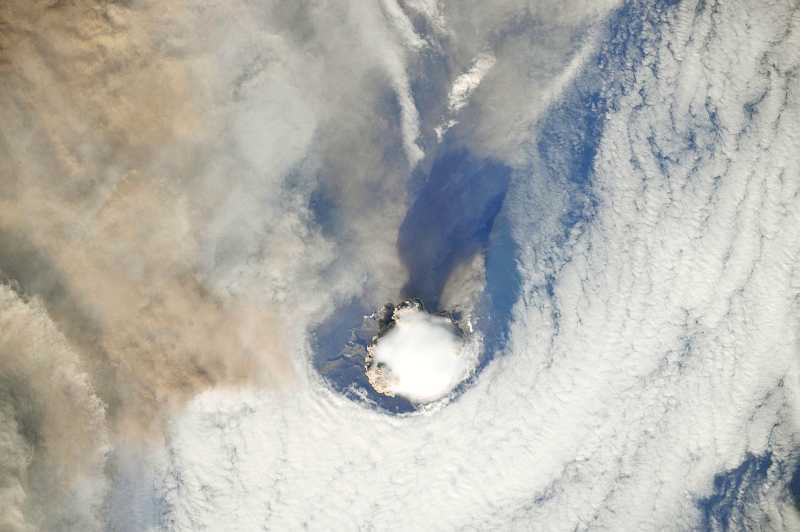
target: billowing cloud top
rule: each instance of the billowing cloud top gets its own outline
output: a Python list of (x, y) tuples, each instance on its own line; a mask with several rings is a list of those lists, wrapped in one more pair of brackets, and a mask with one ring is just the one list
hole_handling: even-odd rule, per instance
[(427, 402), (441, 398), (470, 374), (473, 359), (465, 353), (465, 346), (459, 330), (450, 317), (430, 314), (417, 305), (402, 305), (395, 310), (385, 333), (377, 337), (370, 347), (367, 361), (367, 374), (371, 385), (379, 392), (392, 396), (397, 394), (419, 402)]

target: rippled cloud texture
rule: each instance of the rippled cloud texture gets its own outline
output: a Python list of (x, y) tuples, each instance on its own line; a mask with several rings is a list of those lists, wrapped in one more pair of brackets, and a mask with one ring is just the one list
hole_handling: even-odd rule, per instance
[[(0, 4), (0, 531), (498, 530), (799, 530), (800, 524), (800, 8), (796, 2), (505, 0), (151, 0), (49, 2), (10, 0)], [(409, 297), (420, 298), (431, 311), (452, 311), (482, 355), (474, 374), (444, 402), (398, 415), (373, 402), (359, 383), (367, 378), (338, 370), (346, 344), (368, 314)]]

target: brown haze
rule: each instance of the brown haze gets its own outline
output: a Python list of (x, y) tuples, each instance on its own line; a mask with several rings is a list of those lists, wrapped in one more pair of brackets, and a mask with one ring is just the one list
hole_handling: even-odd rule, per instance
[(169, 24), (179, 24), (173, 12), (175, 2), (154, 2), (137, 10), (89, 1), (72, 2), (17, 2), (4, 4), (2, 42), (3, 156), (0, 228), (3, 237), (2, 272), (20, 283), (20, 290), (40, 296), (68, 338), (90, 357), (89, 368), (105, 401), (113, 408), (118, 404), (138, 415), (145, 424), (152, 420), (159, 402), (178, 402), (211, 385), (259, 380), (258, 355), (280, 351), (280, 340), (273, 329), (267, 345), (253, 345), (241, 328), (241, 315), (259, 315), (259, 328), (272, 329), (275, 325), (264, 309), (226, 308), (212, 297), (195, 271), (196, 245), (214, 203), (191, 192), (190, 161), (200, 147), (210, 110), (190, 78), (191, 57), (181, 57), (180, 50), (158, 51), (164, 44), (150, 34)]
[(266, 384), (291, 375), (277, 318), (262, 305), (224, 303), (212, 295), (194, 265), (198, 242), (224, 189), (194, 193), (191, 166), (207, 140), (202, 136), (216, 112), (210, 103), (215, 88), (191, 76), (208, 68), (202, 46), (181, 26), (178, 2), (138, 2), (135, 7), (84, 0), (46, 2), (22, 0), (0, 3), (0, 279), (0, 437), (0, 530), (62, 529), (58, 509), (82, 481), (102, 484), (102, 466), (108, 447), (107, 427), (122, 440), (136, 433), (145, 439), (179, 407), (196, 394), (216, 385)]

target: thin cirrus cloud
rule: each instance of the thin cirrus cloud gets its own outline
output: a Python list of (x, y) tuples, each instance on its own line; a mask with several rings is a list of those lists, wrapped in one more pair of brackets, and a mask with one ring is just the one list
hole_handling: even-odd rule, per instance
[[(682, 529), (796, 529), (800, 522), (789, 483), (798, 461), (798, 215), (798, 10), (792, 3), (618, 2), (268, 1), (135, 0), (131, 2), (5, 3), (0, 9), (0, 412), (0, 526), (15, 530), (227, 530)], [(497, 331), (469, 380), (446, 403), (399, 416), (336, 392), (313, 365), (316, 327), (353, 308), (374, 310), (416, 295), (470, 317), (466, 330)], [(497, 168), (455, 180), (448, 171)], [(425, 206), (437, 206), (446, 223), (438, 227)], [(471, 197), (489, 189), (497, 202)], [(467, 216), (464, 207), (492, 212)]]

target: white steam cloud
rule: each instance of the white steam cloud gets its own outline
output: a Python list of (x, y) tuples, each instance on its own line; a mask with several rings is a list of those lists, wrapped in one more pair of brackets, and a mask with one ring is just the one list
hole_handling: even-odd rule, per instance
[(384, 335), (372, 346), (367, 374), (373, 387), (389, 396), (400, 395), (416, 401), (427, 402), (441, 398), (467, 377), (474, 368), (470, 366), (471, 359), (455, 325), (450, 318), (430, 314), (419, 308), (399, 308), (394, 313), (394, 327)]

